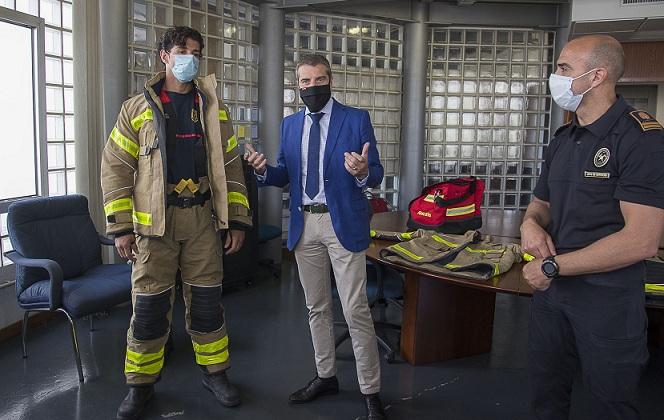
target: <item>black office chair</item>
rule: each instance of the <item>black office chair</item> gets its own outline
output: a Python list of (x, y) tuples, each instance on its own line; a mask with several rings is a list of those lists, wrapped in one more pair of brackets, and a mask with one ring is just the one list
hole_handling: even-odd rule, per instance
[[(384, 358), (389, 363), (396, 362), (396, 357), (399, 353), (399, 342), (401, 326), (386, 321), (386, 307), (391, 304), (400, 311), (403, 309), (403, 282), (399, 273), (393, 270), (387, 270), (382, 266), (367, 262), (367, 295), (372, 316), (378, 344), (385, 352)], [(335, 321), (334, 325), (344, 328), (343, 333), (335, 339), (335, 347), (339, 347), (345, 341), (351, 337), (345, 321)], [(333, 296), (339, 299), (337, 288), (333, 285)], [(390, 338), (396, 334), (396, 341)]]
[[(282, 235), (282, 229), (276, 226), (267, 224), (258, 224), (258, 244), (259, 246), (267, 244), (270, 241), (278, 238), (281, 239)], [(266, 267), (271, 273), (275, 278), (280, 278), (281, 272), (281, 267), (272, 260), (270, 259), (261, 259), (258, 261), (259, 265)]]
[(69, 321), (79, 380), (84, 381), (76, 333), (75, 319), (103, 311), (131, 299), (131, 267), (126, 264), (102, 264), (101, 244), (112, 246), (115, 242), (98, 234), (89, 215), (87, 198), (79, 194), (59, 197), (33, 198), (14, 202), (9, 206), (7, 220), (9, 235), (14, 250), (4, 255), (16, 264), (16, 293), (19, 306), (25, 310), (23, 321), (22, 338), (23, 357), (27, 358), (26, 339), (29, 313), (39, 311), (57, 311), (63, 313)]

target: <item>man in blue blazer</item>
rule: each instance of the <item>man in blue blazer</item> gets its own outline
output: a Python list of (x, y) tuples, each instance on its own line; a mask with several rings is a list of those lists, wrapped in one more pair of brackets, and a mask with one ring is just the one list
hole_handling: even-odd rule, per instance
[(376, 338), (366, 293), (366, 266), (365, 251), (370, 242), (368, 205), (362, 191), (365, 186), (374, 187), (381, 183), (383, 176), (372, 125), (367, 111), (346, 106), (331, 98), (332, 75), (328, 59), (319, 55), (307, 55), (300, 58), (296, 68), (301, 97), (307, 108), (283, 119), (281, 130), (281, 145), (276, 167), (267, 165), (266, 158), (247, 145), (247, 161), (255, 170), (259, 184), (283, 187), (290, 183), (290, 218), (288, 248), (294, 251), (309, 313), (309, 320), (318, 375), (304, 387), (289, 396), (290, 403), (306, 403), (321, 395), (338, 393), (336, 374), (330, 274), (330, 265), (334, 273), (337, 287), (352, 341), (360, 389), (365, 399), (368, 419), (386, 419), (379, 396), (380, 386), (380, 367)]

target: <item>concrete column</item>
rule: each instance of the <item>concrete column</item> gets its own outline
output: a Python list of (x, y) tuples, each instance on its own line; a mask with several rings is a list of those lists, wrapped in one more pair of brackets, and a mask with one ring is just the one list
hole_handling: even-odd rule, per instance
[(420, 193), (422, 188), (425, 132), (425, 110), (427, 70), (428, 32), (429, 2), (413, 1), (411, 5), (411, 11), (413, 22), (405, 24), (404, 49), (404, 72), (402, 102), (402, 115), (399, 184), (399, 210), (406, 210), (409, 202)]
[[(263, 2), (260, 6), (259, 70), (258, 80), (259, 102), (259, 131), (260, 151), (266, 155), (270, 164), (276, 163), (280, 142), (280, 126), (283, 116), (283, 94), (284, 84), (283, 80), (284, 62), (284, 11), (278, 8), (275, 2)], [(259, 190), (259, 223), (282, 227), (282, 188), (266, 187)], [(263, 249), (264, 256), (277, 262), (281, 262), (281, 241), (274, 240)]]
[(99, 72), (100, 65), (99, 46), (100, 42), (99, 33), (99, 0), (75, 0), (72, 7), (74, 63), (73, 70), (74, 86), (75, 140), (76, 189), (78, 193), (86, 196), (89, 201), (89, 207), (92, 219), (98, 231), (103, 233), (105, 224), (104, 220), (102, 196), (100, 182), (100, 169), (101, 155), (105, 139), (102, 124), (101, 76)]

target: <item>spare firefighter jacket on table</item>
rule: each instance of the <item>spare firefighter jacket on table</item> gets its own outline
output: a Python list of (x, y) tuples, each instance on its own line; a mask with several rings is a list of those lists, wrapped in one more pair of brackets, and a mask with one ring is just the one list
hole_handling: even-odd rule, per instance
[[(132, 273), (132, 291), (133, 313), (128, 333), (125, 372), (128, 384), (147, 384), (157, 381), (164, 361), (164, 346), (169, 334), (176, 273), (181, 271), (186, 312), (186, 328), (191, 337), (197, 363), (209, 373), (224, 371), (229, 365), (228, 340), (221, 297), (222, 276), (220, 239), (216, 230), (241, 229), (252, 224), (240, 153), (227, 108), (215, 97), (216, 81), (214, 75), (195, 79), (192, 91), (193, 98), (174, 98), (176, 103), (172, 105), (162, 90), (165, 75), (162, 71), (146, 83), (144, 93), (125, 101), (103, 152), (101, 177), (108, 234), (120, 235), (126, 232), (135, 232), (138, 251)], [(175, 144), (189, 140), (190, 144)]]
[(416, 231), (403, 233), (383, 231), (371, 231), (371, 236), (375, 239), (405, 241), (389, 246), (381, 251), (381, 257), (390, 261), (438, 273), (446, 274), (464, 278), (486, 280), (509, 270), (513, 264), (522, 261), (522, 254), (521, 247), (516, 244), (498, 244), (490, 242), (490, 237), (481, 238), (479, 232), (471, 230), (462, 235), (445, 234), (421, 229)]

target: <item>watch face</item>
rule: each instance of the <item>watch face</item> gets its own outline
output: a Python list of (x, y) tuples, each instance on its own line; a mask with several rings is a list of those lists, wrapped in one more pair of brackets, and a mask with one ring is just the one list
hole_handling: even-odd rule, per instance
[(542, 269), (545, 275), (550, 276), (554, 276), (556, 273), (556, 269), (554, 263), (550, 261), (545, 261), (542, 265)]

